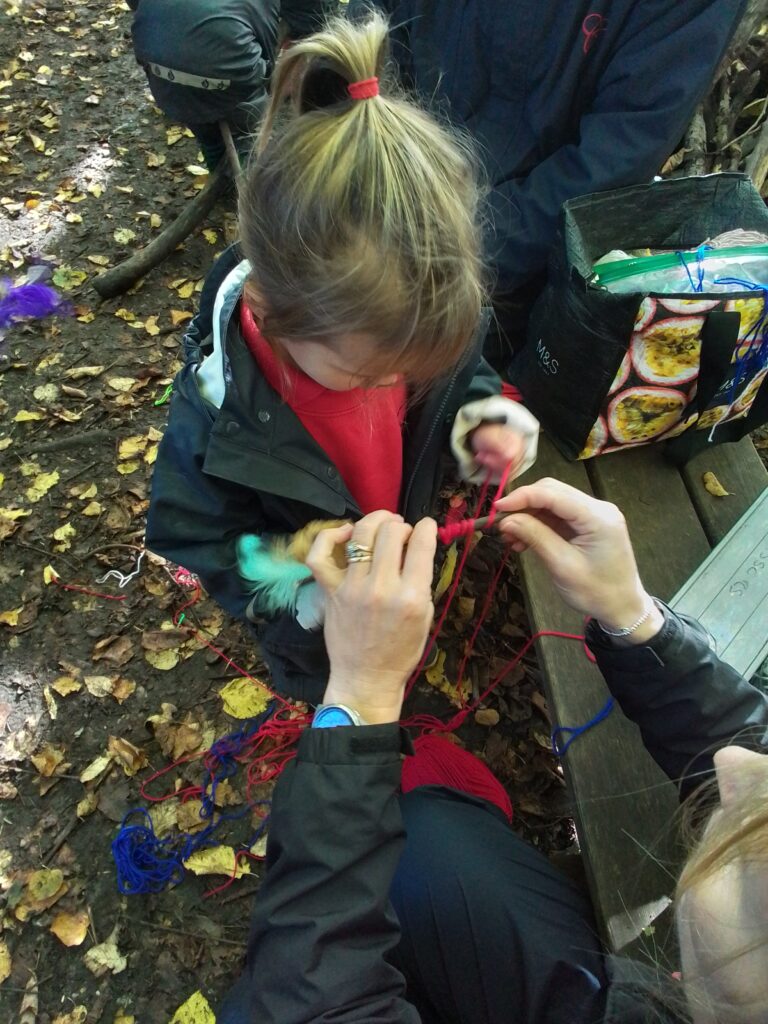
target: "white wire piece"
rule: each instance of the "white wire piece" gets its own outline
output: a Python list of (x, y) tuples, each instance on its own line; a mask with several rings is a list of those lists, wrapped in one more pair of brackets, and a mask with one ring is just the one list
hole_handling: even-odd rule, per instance
[(141, 570), (141, 564), (146, 552), (143, 548), (139, 554), (134, 567), (133, 571), (126, 575), (115, 569), (110, 570), (95, 581), (100, 584), (111, 580), (116, 580), (119, 588), (125, 588), (134, 578), (138, 576)]

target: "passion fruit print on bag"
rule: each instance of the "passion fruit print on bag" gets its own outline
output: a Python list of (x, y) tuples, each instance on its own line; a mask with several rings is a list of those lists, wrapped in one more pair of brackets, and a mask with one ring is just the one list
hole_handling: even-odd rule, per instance
[(738, 343), (733, 354), (734, 378), (738, 377), (738, 367), (751, 350), (761, 345), (764, 325), (764, 301), (762, 295), (732, 299), (692, 299), (667, 297), (646, 297), (639, 308), (629, 348), (614, 378), (605, 401), (578, 458), (583, 460), (628, 446), (636, 446), (674, 437), (691, 428), (710, 430), (720, 423), (746, 416), (768, 372), (765, 365), (735, 387), (725, 403), (712, 406), (701, 413), (690, 409), (695, 397), (701, 357), (701, 334), (708, 313), (719, 309), (739, 312), (741, 318)]

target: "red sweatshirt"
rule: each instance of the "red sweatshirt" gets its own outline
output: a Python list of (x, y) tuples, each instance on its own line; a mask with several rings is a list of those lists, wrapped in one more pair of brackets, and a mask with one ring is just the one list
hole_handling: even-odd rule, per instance
[(306, 430), (321, 447), (335, 466), (364, 515), (379, 508), (397, 513), (402, 479), (402, 431), (407, 397), (405, 384), (375, 388), (356, 388), (344, 391), (326, 389), (297, 368), (278, 360), (261, 333), (245, 303), (241, 301), (241, 327), (244, 339), (266, 380), (296, 415)]

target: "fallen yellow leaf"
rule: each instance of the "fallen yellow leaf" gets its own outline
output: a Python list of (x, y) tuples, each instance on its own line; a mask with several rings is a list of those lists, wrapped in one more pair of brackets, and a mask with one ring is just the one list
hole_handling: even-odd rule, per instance
[(16, 609), (0, 612), (0, 624), (15, 627), (18, 623), (19, 614), (23, 611), (23, 606)]
[(718, 497), (730, 496), (732, 493), (727, 491), (720, 482), (714, 472), (708, 471), (703, 474), (703, 482), (706, 490), (711, 494)]
[(87, 278), (87, 274), (83, 271), (75, 269), (71, 267), (62, 265), (53, 273), (52, 278), (54, 284), (63, 289), (70, 289), (80, 286)]
[(10, 976), (12, 964), (11, 957), (7, 944), (4, 941), (0, 940), (0, 985)]
[(51, 720), (56, 720), (58, 711), (57, 705), (49, 687), (43, 687), (43, 695), (45, 704)]
[(14, 422), (24, 422), (39, 421), (45, 419), (45, 413), (38, 411), (31, 411), (22, 409), (18, 411), (14, 417)]
[(162, 218), (159, 214), (152, 212), (149, 218), (150, 227), (154, 229), (158, 229), (162, 224)]
[(155, 668), (162, 671), (168, 671), (174, 668), (180, 662), (180, 656), (177, 648), (156, 651), (148, 650), (144, 653), (145, 660)]
[(27, 882), (25, 890), (31, 899), (36, 902), (48, 899), (58, 891), (63, 881), (63, 872), (59, 869), (42, 869), (32, 873)]
[(233, 848), (228, 846), (219, 846), (198, 850), (183, 862), (185, 867), (197, 875), (223, 875), (238, 878), (250, 874), (250, 865), (245, 861), (241, 860), (237, 865), (237, 870), (235, 874), (235, 852)]
[(454, 576), (457, 562), (457, 545), (454, 541), (450, 546), (445, 556), (435, 591), (434, 596), (434, 602), (437, 603), (450, 586)]
[(128, 741), (118, 737), (110, 736), (108, 742), (108, 751), (121, 765), (126, 775), (130, 777), (134, 775), (148, 764), (148, 760), (144, 750), (135, 746)]
[(84, 1024), (87, 1017), (88, 1011), (86, 1006), (79, 1004), (67, 1013), (56, 1016), (50, 1024)]
[(71, 368), (64, 372), (64, 377), (75, 380), (85, 377), (95, 377), (99, 375), (104, 371), (105, 367), (103, 366), (83, 366)]
[(135, 321), (136, 315), (131, 311), (123, 307), (122, 307), (115, 311), (114, 316), (127, 322)]
[(216, 1024), (216, 1018), (208, 1002), (201, 992), (197, 991), (179, 1007), (168, 1024)]
[(130, 391), (137, 381), (133, 378), (125, 377), (114, 377), (107, 380), (107, 384), (114, 390), (123, 393)]
[(92, 501), (82, 509), (82, 514), (90, 517), (99, 515), (103, 510), (103, 506), (97, 501)]
[(154, 315), (146, 318), (144, 326), (147, 333), (151, 336), (155, 336), (160, 333), (160, 329), (157, 323), (158, 317)]
[(59, 580), (59, 575), (49, 563), (43, 570), (44, 585), (48, 585)]
[(135, 240), (136, 234), (132, 229), (126, 228), (118, 228), (113, 233), (114, 240), (119, 244), (127, 244)]
[(109, 265), (110, 259), (108, 256), (100, 254), (93, 254), (85, 257), (90, 262), (98, 266), (104, 267)]
[(26, 491), (27, 499), (31, 502), (37, 502), (54, 486), (59, 482), (59, 472), (55, 470), (49, 473), (42, 473), (35, 477), (30, 486)]
[(211, 245), (215, 245), (218, 240), (218, 236), (216, 231), (212, 229), (204, 229), (202, 233), (204, 237)]
[(64, 752), (62, 748), (54, 747), (49, 743), (45, 743), (38, 753), (30, 756), (30, 760), (42, 776), (48, 778), (54, 775), (58, 767), (64, 760)]
[(86, 797), (79, 801), (76, 806), (76, 814), (81, 820), (94, 813), (98, 806), (98, 798), (96, 793), (92, 792), (86, 795)]
[(231, 681), (218, 692), (223, 701), (223, 711), (236, 719), (247, 719), (256, 716), (265, 710), (270, 700), (270, 692), (265, 686), (250, 679), (240, 678)]
[(51, 685), (51, 688), (61, 696), (66, 696), (74, 692), (79, 692), (82, 688), (82, 684), (76, 679), (71, 676), (66, 675), (57, 678)]
[(81, 783), (92, 781), (100, 776), (112, 763), (113, 759), (111, 755), (105, 754), (97, 757), (85, 768), (79, 777)]
[(127, 959), (120, 954), (116, 943), (117, 931), (117, 926), (108, 939), (102, 943), (89, 949), (83, 958), (85, 965), (96, 977), (100, 977), (109, 972), (114, 974), (121, 973), (127, 966)]
[(57, 542), (54, 546), (54, 550), (58, 552), (68, 551), (71, 546), (71, 538), (76, 535), (76, 529), (68, 522), (53, 531), (52, 538)]
[(77, 911), (73, 913), (61, 912), (55, 915), (49, 930), (67, 947), (78, 946), (82, 944), (88, 931), (89, 921), (88, 913), (84, 911)]
[(193, 313), (189, 311), (176, 310), (172, 309), (170, 312), (171, 324), (175, 327), (189, 320), (193, 317)]
[(147, 156), (146, 163), (148, 167), (153, 168), (160, 167), (166, 162), (166, 158), (164, 154), (149, 153)]
[(131, 435), (120, 442), (118, 448), (118, 459), (122, 460), (135, 458), (138, 455), (142, 454), (146, 449), (148, 443), (148, 439), (146, 435)]
[(117, 468), (117, 472), (122, 475), (129, 475), (135, 472), (139, 469), (140, 465), (139, 461), (135, 460), (131, 460), (129, 461), (118, 464)]

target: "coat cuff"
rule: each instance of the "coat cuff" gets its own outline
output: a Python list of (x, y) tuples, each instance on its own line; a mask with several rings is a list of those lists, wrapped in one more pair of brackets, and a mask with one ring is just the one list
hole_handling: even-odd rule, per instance
[(399, 763), (402, 755), (412, 755), (414, 750), (409, 732), (396, 722), (382, 725), (346, 726), (324, 729), (306, 728), (299, 739), (297, 754), (298, 761), (330, 765), (347, 764), (354, 765)]
[(527, 471), (535, 462), (538, 442), (539, 424), (536, 418), (522, 405), (500, 395), (496, 395), (467, 403), (460, 408), (454, 421), (450, 439), (452, 452), (457, 461), (461, 477), (471, 483), (481, 483), (485, 478), (486, 470), (476, 462), (470, 446), (470, 434), (483, 423), (499, 423), (519, 433), (524, 438), (525, 448), (523, 460), (512, 479)]

